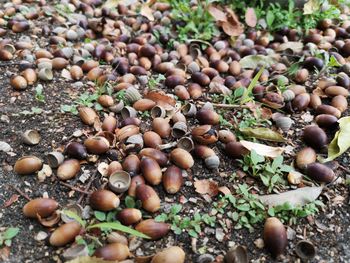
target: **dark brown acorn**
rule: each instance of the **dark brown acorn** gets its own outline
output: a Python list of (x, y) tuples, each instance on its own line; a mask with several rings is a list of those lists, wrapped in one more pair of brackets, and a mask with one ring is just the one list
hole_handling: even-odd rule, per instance
[(281, 222), (280, 220), (275, 217), (271, 217), (266, 220), (264, 227), (264, 240), (265, 246), (275, 258), (283, 254), (284, 254), (288, 242), (287, 239), (287, 233), (284, 226)]
[(81, 160), (86, 158), (87, 156), (87, 151), (84, 145), (80, 143), (76, 142), (70, 142), (66, 147), (65, 149), (65, 153), (72, 158), (78, 159)]
[(316, 116), (315, 120), (318, 126), (322, 128), (329, 128), (336, 127), (338, 119), (334, 116), (329, 114), (321, 114)]
[(103, 245), (105, 246), (96, 249), (93, 255), (94, 257), (101, 258), (104, 260), (109, 261), (123, 261), (129, 257), (130, 253), (128, 246), (124, 244), (120, 243), (110, 243), (112, 244)]
[(117, 195), (112, 192), (108, 190), (101, 189), (101, 190), (94, 191), (91, 195), (89, 200), (90, 202), (90, 206), (94, 209), (102, 211), (109, 211), (114, 209), (118, 207), (120, 203), (120, 201)]
[(215, 111), (207, 109), (202, 109), (197, 112), (196, 117), (201, 124), (216, 125), (220, 122), (219, 121), (220, 116)]
[(128, 195), (134, 197), (136, 196), (136, 190), (137, 186), (141, 184), (145, 184), (145, 180), (143, 176), (142, 175), (139, 175), (132, 177), (130, 185), (128, 191)]
[(308, 164), (306, 167), (306, 173), (310, 178), (319, 182), (322, 182), (329, 183), (333, 181), (335, 177), (335, 174), (332, 169), (323, 164), (314, 162), (316, 163)]
[(321, 150), (326, 147), (328, 139), (326, 134), (322, 129), (315, 125), (310, 125), (306, 127), (305, 126), (303, 133), (303, 139), (306, 144), (310, 146), (316, 150)]
[(120, 211), (117, 215), (117, 219), (124, 225), (128, 225), (127, 226), (138, 223), (142, 218), (142, 214), (140, 210), (135, 208), (124, 208), (124, 209)]
[(124, 160), (122, 164), (123, 169), (131, 174), (135, 175), (139, 173), (140, 171), (140, 160), (137, 155), (131, 154), (124, 159)]
[(151, 148), (145, 148), (141, 150), (140, 153), (139, 153), (141, 157), (144, 156), (146, 156), (152, 158), (156, 160), (160, 166), (166, 166), (168, 162), (168, 159), (166, 154), (161, 151), (157, 149)]
[(158, 195), (152, 187), (144, 184), (141, 184), (136, 187), (136, 196), (140, 201), (141, 199), (143, 209), (147, 210), (146, 211), (154, 213), (160, 209), (160, 200)]
[(164, 173), (162, 179), (163, 186), (167, 193), (171, 194), (175, 194), (176, 193), (180, 190), (183, 183), (183, 180), (182, 173), (181, 169), (174, 165), (168, 167), (166, 171)]
[(152, 185), (159, 185), (162, 179), (162, 172), (160, 167), (157, 161), (149, 157), (145, 157), (147, 156), (143, 157), (142, 157), (140, 165), (141, 171), (146, 181)]
[(228, 143), (225, 145), (225, 151), (228, 155), (229, 156), (235, 159), (242, 158), (244, 154), (245, 155), (249, 153), (249, 149), (248, 151), (240, 142), (237, 142), (233, 141)]

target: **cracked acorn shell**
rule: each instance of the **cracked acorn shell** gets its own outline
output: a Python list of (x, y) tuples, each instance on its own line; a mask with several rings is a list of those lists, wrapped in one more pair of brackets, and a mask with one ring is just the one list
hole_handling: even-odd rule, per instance
[(172, 246), (167, 248), (166, 248), (156, 254), (153, 258), (151, 262), (152, 263), (184, 263), (185, 261), (185, 255), (186, 257), (184, 250), (180, 247), (176, 246)]
[(27, 175), (32, 174), (38, 171), (42, 168), (43, 163), (42, 162), (38, 157), (32, 156), (23, 156), (17, 160), (14, 166), (14, 172), (20, 175)]
[(153, 219), (148, 219), (142, 221), (135, 226), (135, 229), (140, 232), (148, 236), (153, 240), (157, 240), (167, 235), (170, 230), (170, 225), (166, 223), (161, 222), (157, 222)]
[(135, 224), (142, 220), (142, 214), (140, 210), (135, 208), (124, 208), (124, 209), (120, 211), (117, 215), (117, 219), (124, 225), (128, 225), (127, 226)]
[(56, 211), (58, 207), (58, 202), (52, 199), (48, 198), (38, 198), (30, 201), (24, 205), (23, 209), (23, 213), (26, 217), (33, 218), (37, 218), (37, 215), (44, 218), (48, 217)]
[(114, 209), (118, 207), (120, 203), (118, 196), (111, 191), (103, 189), (99, 189), (101, 190), (94, 191), (90, 196), (89, 200), (90, 206), (94, 209), (101, 211), (109, 211)]
[(216, 130), (211, 127), (213, 126), (209, 125), (203, 125), (193, 128), (192, 132), (191, 133), (192, 136), (195, 141), (201, 144), (206, 145), (214, 143), (218, 141), (218, 134)]
[(141, 184), (136, 187), (136, 196), (140, 201), (141, 199), (143, 209), (147, 210), (146, 211), (154, 213), (160, 209), (160, 200), (158, 195), (152, 187), (145, 184)]
[(162, 177), (162, 172), (160, 167), (157, 161), (149, 157), (143, 156), (145, 157), (142, 157), (140, 165), (141, 171), (146, 181), (152, 185), (157, 185), (161, 183)]
[(190, 168), (194, 165), (194, 161), (192, 155), (188, 152), (186, 150), (179, 148), (175, 148), (177, 149), (172, 150), (170, 154), (170, 160), (175, 164), (181, 168), (186, 170)]
[(74, 159), (69, 159), (67, 160), (66, 160), (58, 167), (57, 172), (57, 177), (61, 180), (68, 180), (73, 178), (79, 173), (80, 169), (80, 163), (78, 160)]
[(81, 226), (78, 222), (74, 221), (68, 223), (66, 223), (57, 228), (51, 235), (49, 241), (50, 245), (58, 247), (59, 246), (63, 246), (74, 241), (76, 236), (78, 236), (81, 230)]
[(284, 226), (280, 220), (275, 217), (271, 217), (266, 219), (264, 227), (264, 239), (265, 247), (269, 250), (273, 257), (277, 257), (282, 254), (284, 254), (288, 242), (287, 239), (287, 233)]
[(126, 259), (129, 257), (130, 253), (128, 246), (124, 244), (120, 243), (111, 243), (97, 249), (96, 250), (93, 255), (95, 257), (110, 261), (116, 261), (114, 260), (121, 261)]
[(174, 194), (178, 192), (180, 190), (183, 183), (183, 180), (182, 173), (181, 169), (174, 165), (170, 166), (169, 166), (164, 173), (162, 179), (162, 183), (164, 188), (166, 192), (170, 194)]
[(306, 173), (310, 178), (319, 182), (322, 182), (329, 183), (333, 181), (335, 177), (335, 175), (332, 169), (325, 165), (320, 163), (315, 163), (317, 162), (309, 164), (306, 167)]

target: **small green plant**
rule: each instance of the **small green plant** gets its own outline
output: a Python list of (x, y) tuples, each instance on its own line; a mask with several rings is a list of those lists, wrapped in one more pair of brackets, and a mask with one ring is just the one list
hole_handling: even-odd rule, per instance
[(235, 89), (233, 93), (230, 95), (224, 95), (222, 103), (225, 104), (229, 104), (234, 105), (239, 103), (246, 89), (247, 88), (242, 87), (238, 87), (240, 88)]
[(12, 239), (19, 233), (20, 229), (15, 227), (10, 227), (8, 228), (2, 232), (0, 232), (0, 247), (4, 246), (10, 247), (12, 243)]
[(35, 89), (35, 99), (39, 101), (40, 102), (45, 102), (45, 96), (43, 94), (43, 86), (40, 84), (36, 86)]
[(234, 117), (235, 122), (238, 126), (239, 129), (245, 128), (256, 127), (265, 127), (271, 125), (271, 122), (267, 119), (262, 118), (262, 114), (259, 108), (257, 108), (256, 111), (256, 118), (248, 109), (244, 109), (236, 114)]
[(163, 213), (157, 216), (155, 220), (159, 222), (168, 222), (171, 224), (171, 228), (174, 233), (178, 235), (182, 234), (185, 231), (192, 237), (198, 238), (198, 236), (201, 232), (201, 225), (204, 223), (210, 226), (215, 226), (215, 216), (210, 216), (207, 214), (202, 215), (198, 212), (195, 213), (192, 218), (187, 216), (183, 217), (179, 214), (182, 209), (182, 205), (178, 204), (174, 204), (170, 209), (169, 213)]
[(91, 94), (92, 93), (85, 92), (79, 96), (77, 100), (76, 99), (72, 105), (61, 105), (61, 111), (64, 112), (69, 112), (75, 115), (79, 114), (78, 113), (77, 107), (80, 106), (93, 107), (98, 111), (104, 110), (103, 109), (103, 108), (100, 104), (96, 102), (99, 97), (102, 93), (101, 94), (101, 89), (98, 89), (97, 91)]
[(39, 114), (43, 113), (43, 109), (36, 107), (31, 107), (30, 111), (28, 110), (21, 111), (20, 114), (27, 115), (32, 115)]
[(150, 90), (156, 89), (160, 84), (161, 81), (165, 80), (165, 79), (164, 75), (160, 74), (156, 76), (151, 76), (149, 80), (148, 81), (148, 86)]
[(283, 156), (279, 156), (275, 158), (272, 162), (268, 159), (258, 154), (253, 150), (249, 154), (245, 155), (241, 161), (243, 171), (248, 172), (251, 176), (255, 177), (259, 177), (264, 185), (268, 188), (268, 192), (271, 192), (276, 185), (281, 184), (285, 184), (284, 173), (290, 172), (293, 167), (283, 164)]

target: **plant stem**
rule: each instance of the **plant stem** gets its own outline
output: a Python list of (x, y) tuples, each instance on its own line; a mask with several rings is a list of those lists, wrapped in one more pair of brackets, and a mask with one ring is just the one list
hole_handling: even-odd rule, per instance
[(12, 185), (9, 186), (12, 188), (23, 197), (29, 201), (33, 200), (26, 194), (18, 188), (16, 186)]
[(85, 194), (87, 194), (87, 195), (91, 193), (84, 190), (80, 190), (82, 189), (76, 187), (64, 182), (60, 181), (60, 185), (61, 184), (71, 189), (72, 190)]
[[(240, 108), (244, 108), (248, 109), (250, 108), (246, 105), (237, 105), (225, 104), (211, 103), (214, 107), (221, 108), (231, 109)], [(197, 103), (200, 105), (203, 105), (207, 102), (198, 101)]]

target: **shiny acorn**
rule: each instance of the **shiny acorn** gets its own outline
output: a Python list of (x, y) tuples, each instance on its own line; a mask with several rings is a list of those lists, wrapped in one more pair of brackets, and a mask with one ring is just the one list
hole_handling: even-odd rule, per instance
[(182, 173), (181, 169), (174, 165), (172, 165), (167, 168), (162, 177), (162, 183), (164, 188), (166, 192), (170, 194), (174, 194), (178, 192), (180, 190), (183, 183), (183, 180)]
[(143, 209), (147, 210), (146, 211), (154, 213), (160, 209), (160, 200), (158, 195), (152, 187), (145, 184), (141, 184), (136, 187), (136, 196), (140, 201), (141, 199)]
[(53, 246), (57, 247), (61, 246), (65, 246), (65, 245), (74, 241), (76, 236), (78, 236), (81, 230), (81, 226), (78, 222), (74, 221), (68, 223), (66, 223), (57, 228), (51, 235), (49, 239), (49, 243)]
[(310, 125), (306, 127), (305, 126), (303, 133), (303, 139), (305, 143), (316, 150), (321, 150), (325, 147), (326, 147), (328, 139), (326, 134), (322, 129), (315, 125)]
[(153, 131), (157, 133), (162, 138), (167, 138), (170, 136), (171, 132), (171, 128), (168, 120), (163, 118), (155, 118), (152, 122), (152, 127)]
[(108, 140), (104, 137), (100, 136), (92, 136), (94, 137), (90, 137), (85, 140), (84, 145), (89, 153), (99, 155), (105, 153), (109, 150), (110, 144)]
[(39, 198), (29, 201), (23, 208), (23, 213), (26, 217), (33, 218), (37, 218), (37, 214), (38, 215), (43, 218), (45, 218), (49, 216), (54, 213), (57, 209), (59, 204), (58, 203), (58, 202), (52, 199), (48, 198)]
[(309, 164), (306, 167), (306, 175), (307, 175), (312, 179), (317, 180), (315, 181), (329, 183), (333, 181), (335, 177), (335, 174), (332, 169), (325, 165), (320, 163), (315, 163), (317, 162)]
[(158, 146), (162, 144), (162, 138), (156, 132), (152, 131), (148, 131), (144, 133), (143, 136), (145, 146), (149, 147), (154, 148), (156, 149)]
[(275, 217), (271, 217), (266, 219), (264, 227), (264, 236), (263, 234), (265, 246), (275, 258), (281, 255), (285, 252), (287, 244), (287, 233), (285, 228), (281, 221)]
[(161, 167), (166, 166), (168, 162), (168, 158), (166, 154), (163, 152), (157, 149), (151, 148), (145, 148), (141, 150), (139, 154), (141, 156), (139, 157), (146, 156), (155, 159)]
[(176, 246), (173, 246), (166, 248), (156, 254), (152, 259), (151, 263), (184, 263), (185, 261), (185, 257), (186, 255), (184, 251), (181, 247)]
[(74, 159), (69, 159), (67, 160), (66, 160), (58, 167), (57, 172), (57, 177), (61, 180), (68, 180), (73, 178), (79, 173), (80, 169), (80, 163), (78, 160)]
[(131, 154), (127, 156), (122, 163), (122, 165), (123, 169), (133, 175), (135, 175), (139, 173), (140, 171), (140, 164), (141, 164), (140, 160), (138, 156), (134, 154)]
[(96, 249), (93, 255), (95, 257), (110, 261), (122, 261), (128, 258), (130, 254), (130, 252), (128, 246), (124, 244), (118, 243), (110, 243), (112, 244), (103, 245), (105, 246)]
[(27, 175), (35, 173), (41, 169), (43, 164), (41, 160), (38, 158), (34, 156), (23, 156), (17, 160), (14, 166), (14, 172), (20, 175)]
[(120, 211), (117, 215), (117, 219), (124, 225), (128, 225), (127, 226), (135, 224), (142, 220), (142, 214), (140, 210), (135, 208), (124, 208), (124, 209)]
[(78, 109), (79, 115), (83, 123), (89, 125), (93, 125), (95, 121), (96, 118), (98, 118), (98, 116), (96, 112), (92, 108), (86, 107), (81, 107)]
[(244, 147), (243, 146), (240, 142), (238, 142), (232, 141), (234, 142), (230, 142), (225, 145), (225, 151), (228, 155), (229, 156), (235, 159), (242, 158), (244, 154), (245, 155), (249, 153), (249, 150), (248, 150)]
[(170, 230), (170, 225), (166, 223), (161, 222), (157, 222), (153, 219), (148, 219), (143, 221), (142, 221), (135, 226), (135, 230), (136, 230), (148, 236), (153, 240), (157, 240), (167, 235)]
[(170, 160), (175, 164), (181, 168), (186, 170), (191, 168), (194, 164), (194, 161), (190, 153), (189, 154), (186, 150), (179, 148), (175, 148), (177, 149), (172, 150), (170, 154)]
[(86, 158), (88, 154), (87, 153), (86, 147), (82, 144), (78, 142), (70, 142), (65, 148), (65, 153), (72, 158), (78, 159), (81, 160)]
[(140, 184), (144, 184), (146, 183), (144, 177), (142, 175), (139, 175), (135, 176), (131, 178), (131, 182), (128, 190), (128, 195), (134, 197), (136, 197), (136, 189)]
[(152, 185), (157, 185), (161, 183), (162, 177), (162, 172), (160, 167), (157, 161), (149, 157), (143, 156), (145, 157), (142, 157), (140, 165), (141, 171), (146, 181)]
[(108, 190), (101, 189), (101, 190), (94, 191), (90, 196), (89, 200), (90, 206), (94, 209), (102, 211), (109, 211), (114, 209), (118, 207), (120, 203), (120, 201), (117, 195), (116, 195), (112, 192)]

